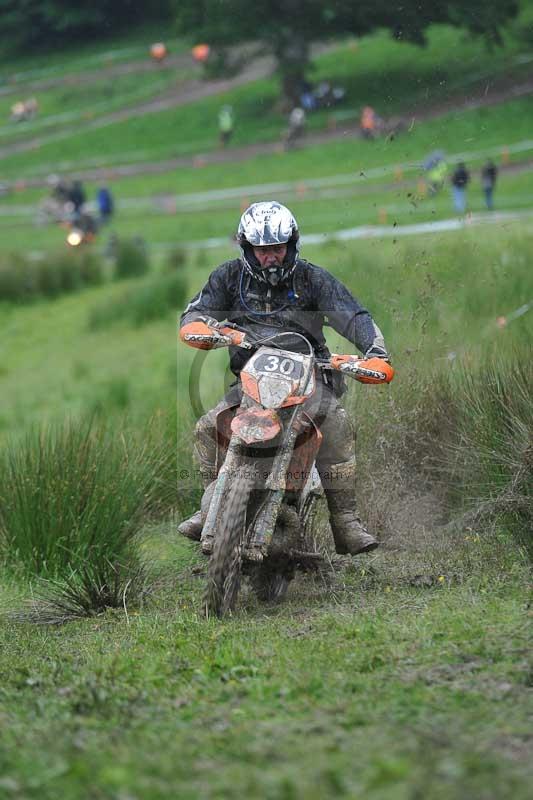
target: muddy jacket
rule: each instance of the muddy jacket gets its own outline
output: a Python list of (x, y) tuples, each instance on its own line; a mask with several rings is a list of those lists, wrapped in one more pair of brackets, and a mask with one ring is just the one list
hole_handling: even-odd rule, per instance
[[(323, 329), (328, 324), (364, 354), (376, 346), (384, 349), (383, 337), (368, 311), (354, 298), (345, 286), (327, 271), (302, 259), (298, 259), (289, 284), (274, 287), (253, 278), (244, 269), (240, 258), (224, 263), (212, 272), (205, 286), (189, 303), (181, 318), (181, 325), (188, 324), (200, 316), (212, 317), (219, 321), (228, 321), (250, 330), (258, 336), (268, 336), (281, 331), (295, 331), (305, 336), (311, 343), (318, 358), (327, 358), (330, 354), (326, 345)], [(237, 376), (253, 351), (230, 347), (230, 368)], [(284, 342), (285, 349), (304, 353), (308, 352), (305, 342), (297, 336)], [(336, 392), (343, 391), (339, 385)]]

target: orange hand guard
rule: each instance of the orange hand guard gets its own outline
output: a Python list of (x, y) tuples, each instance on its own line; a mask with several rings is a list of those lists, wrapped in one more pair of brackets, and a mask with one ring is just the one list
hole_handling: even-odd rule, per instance
[(331, 365), (336, 369), (347, 375), (351, 376), (363, 383), (371, 384), (390, 383), (394, 376), (394, 370), (390, 364), (382, 359), (378, 358), (362, 359), (352, 355), (344, 355), (332, 354), (331, 359)]
[(224, 326), (219, 330), (222, 334), (231, 339), (230, 344), (233, 346), (245, 346), (245, 333), (234, 329), (233, 328)]
[(181, 327), (179, 335), (181, 340), (188, 345), (199, 349), (208, 350), (233, 345), (238, 346), (242, 345), (245, 337), (244, 333), (235, 330), (229, 327), (222, 327), (218, 328), (212, 327), (201, 321), (193, 321)]

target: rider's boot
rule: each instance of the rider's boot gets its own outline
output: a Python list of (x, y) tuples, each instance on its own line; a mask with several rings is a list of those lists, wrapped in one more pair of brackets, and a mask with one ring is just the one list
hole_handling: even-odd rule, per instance
[(212, 492), (208, 494), (208, 490), (215, 476), (216, 446), (213, 430), (213, 420), (214, 410), (201, 417), (196, 426), (194, 439), (193, 456), (195, 462), (199, 467), (204, 488), (204, 494), (202, 500), (201, 508), (190, 517), (182, 522), (177, 529), (179, 533), (195, 541), (201, 541), (201, 535)]
[(349, 461), (325, 467), (319, 470), (327, 501), (330, 517), (330, 523), (337, 554), (344, 555), (348, 554), (353, 555), (374, 550), (380, 544), (366, 529), (357, 513), (355, 494), (355, 483), (356, 469), (355, 458)]
[(201, 510), (198, 510), (190, 517), (182, 522), (177, 529), (180, 534), (194, 541), (200, 541), (203, 523)]

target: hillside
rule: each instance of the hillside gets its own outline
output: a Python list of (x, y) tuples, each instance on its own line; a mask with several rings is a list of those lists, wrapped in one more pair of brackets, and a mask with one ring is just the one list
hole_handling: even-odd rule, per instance
[[(529, 587), (533, 506), (531, 493), (533, 245), (531, 56), (511, 35), (493, 52), (447, 28), (434, 28), (426, 49), (392, 43), (385, 35), (331, 43), (317, 54), (313, 80), (326, 79), (346, 87), (345, 105), (310, 115), (305, 139), (292, 151), (279, 147), (286, 120), (276, 107), (277, 87), (269, 64), (257, 59), (238, 78), (203, 82), (184, 42), (169, 41), (169, 60), (155, 68), (139, 40), (116, 41), (88, 51), (1, 65), (0, 114), (7, 115), (13, 98), (38, 93), (40, 113), (27, 127), (0, 126), (0, 521), (0, 800), (154, 800), (245, 797), (255, 800), (422, 800), (525, 800), (531, 795), (531, 647)], [(246, 581), (234, 616), (207, 621), (201, 611), (207, 560), (175, 531), (178, 523), (198, 507), (202, 487), (190, 455), (197, 416), (220, 399), (228, 379), (225, 348), (206, 355), (176, 344), (176, 315), (205, 282), (214, 266), (237, 252), (231, 238), (242, 209), (255, 199), (274, 196), (289, 204), (302, 227), (302, 256), (329, 269), (368, 307), (383, 330), (397, 374), (389, 388), (352, 384), (344, 400), (358, 433), (358, 503), (362, 516), (383, 544), (376, 552), (355, 558), (336, 556), (322, 500), (312, 530), (325, 565), (317, 574), (299, 574), (282, 604), (260, 602)], [(117, 213), (92, 244), (68, 251), (63, 226), (35, 223), (51, 175), (82, 176), (90, 202), (104, 180), (117, 200)], [(450, 166), (465, 159), (472, 172), (466, 217), (454, 214), (448, 187), (430, 197), (421, 163), (435, 149), (445, 149)], [(354, 123), (365, 103), (372, 101), (387, 123), (405, 122), (396, 135), (363, 141)], [(485, 211), (479, 169), (489, 156), (499, 165), (495, 213)], [(238, 125), (226, 150), (218, 147), (216, 117), (222, 103), (233, 104)], [(327, 340), (334, 352), (353, 352), (353, 346), (329, 329)]]
[[(425, 49), (395, 44), (382, 34), (328, 48), (316, 56), (315, 80), (327, 79), (346, 88), (345, 102), (335, 109), (310, 113), (307, 134), (298, 150), (285, 154), (279, 139), (287, 123), (276, 108), (276, 81), (256, 76), (272, 69), (263, 59), (253, 63), (234, 79), (202, 82), (197, 68), (179, 43), (172, 43), (168, 61), (156, 66), (146, 58), (129, 61), (110, 56), (128, 51), (120, 48), (101, 54), (102, 70), (94, 70), (95, 58), (73, 61), (67, 77), (50, 68), (20, 76), (3, 98), (5, 114), (15, 93), (38, 86), (41, 109), (35, 121), (0, 127), (0, 172), (5, 188), (0, 207), (0, 250), (17, 249), (25, 240), (30, 225), (34, 250), (59, 246), (62, 238), (54, 226), (33, 227), (38, 205), (48, 196), (47, 180), (50, 173), (82, 176), (91, 200), (102, 181), (111, 185), (119, 207), (112, 230), (121, 236), (139, 232), (156, 247), (179, 241), (227, 236), (234, 226), (235, 211), (256, 191), (280, 191), (273, 184), (289, 184), (279, 195), (305, 217), (309, 233), (353, 226), (353, 218), (361, 224), (422, 221), (447, 217), (450, 205), (445, 192), (433, 199), (424, 198), (422, 161), (434, 150), (444, 150), (451, 164), (465, 157), (475, 174), (469, 209), (480, 212), (484, 207), (477, 171), (489, 155), (501, 166), (498, 209), (522, 209), (529, 206), (528, 176), (531, 154), (530, 61), (521, 44), (509, 38), (504, 48), (488, 54), (480, 42), (460, 39), (455, 53), (458, 33), (446, 28), (434, 28)], [(388, 125), (400, 126), (399, 133), (366, 143), (356, 135), (359, 109), (378, 92), (376, 107)], [(222, 103), (232, 103), (237, 121), (235, 135), (225, 151), (217, 147), (216, 115)], [(191, 196), (215, 187), (235, 190), (212, 200)], [(341, 199), (343, 215), (329, 213), (332, 196)], [(114, 75), (110, 86), (105, 71)], [(317, 178), (328, 179), (313, 187)], [(345, 183), (352, 173), (353, 185)]]

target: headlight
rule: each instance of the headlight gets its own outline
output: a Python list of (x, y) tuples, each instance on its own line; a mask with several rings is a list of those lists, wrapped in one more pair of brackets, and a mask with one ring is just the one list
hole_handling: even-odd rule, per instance
[(76, 230), (72, 230), (67, 237), (67, 243), (74, 247), (79, 246), (82, 242), (83, 237), (80, 231)]

